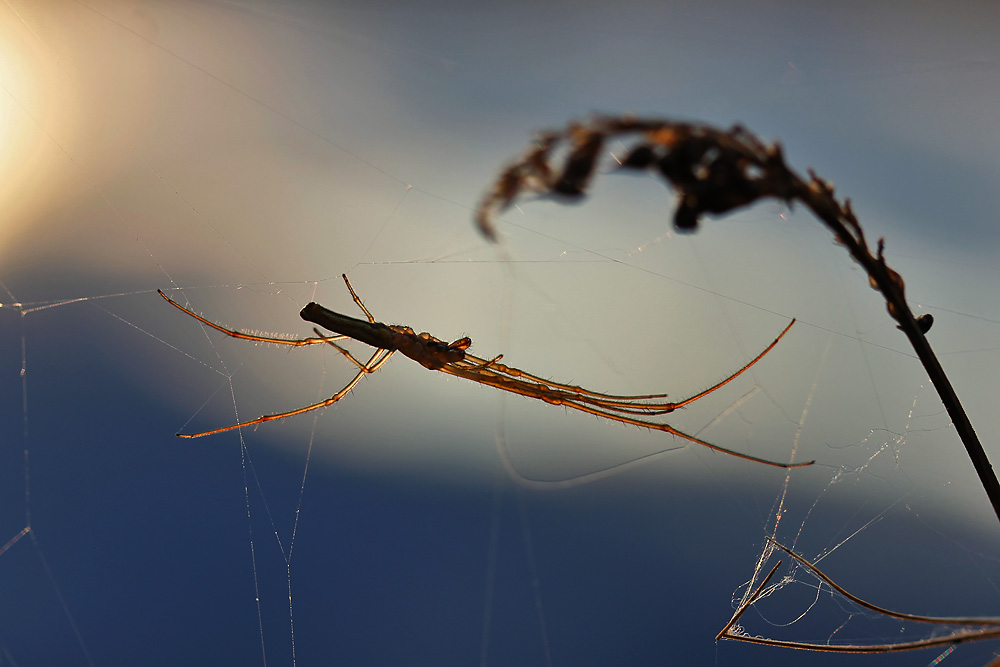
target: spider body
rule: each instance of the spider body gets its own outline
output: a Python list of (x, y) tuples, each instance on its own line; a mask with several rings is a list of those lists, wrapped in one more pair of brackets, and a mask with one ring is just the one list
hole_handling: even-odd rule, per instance
[(448, 344), (425, 332), (417, 335), (411, 327), (400, 325), (388, 325), (378, 322), (369, 322), (335, 312), (311, 301), (300, 312), (300, 317), (333, 332), (347, 336), (376, 348), (392, 351), (398, 351), (431, 370), (438, 370), (447, 364), (464, 360), (466, 349), (471, 346), (472, 340), (466, 337)]

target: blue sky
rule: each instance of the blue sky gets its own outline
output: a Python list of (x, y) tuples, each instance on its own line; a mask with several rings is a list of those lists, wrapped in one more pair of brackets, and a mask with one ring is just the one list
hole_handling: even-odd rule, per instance
[[(471, 211), (499, 169), (527, 146), (533, 133), (599, 112), (629, 112), (746, 126), (767, 140), (780, 140), (794, 169), (814, 168), (850, 197), (870, 239), (886, 236), (888, 262), (904, 276), (913, 310), (936, 316), (930, 338), (991, 455), (1000, 429), (992, 380), (1000, 371), (997, 288), (1000, 69), (996, 10), (986, 3), (834, 3), (518, 5), (101, 2), (33, 4), (13, 0), (0, 9), (0, 304), (3, 427), (0, 544), (32, 529), (0, 555), (0, 651), (15, 664), (568, 664), (844, 664), (850, 659), (714, 642), (770, 533), (817, 558), (844, 586), (885, 606), (928, 615), (995, 614), (997, 596), (996, 520), (927, 378), (860, 270), (809, 215), (767, 202), (681, 237), (670, 231), (671, 192), (652, 179), (601, 173), (583, 206), (526, 200), (500, 217), (501, 250), (476, 236)], [(312, 403), (338, 390), (354, 373), (335, 350), (277, 349), (210, 334), (155, 295), (160, 287), (225, 326), (301, 336), (311, 333), (296, 313), (310, 299), (357, 316), (339, 275), (345, 272), (376, 318), (452, 340), (468, 334), (477, 353), (558, 380), (616, 393), (691, 395), (752, 359), (794, 316), (799, 324), (751, 374), (674, 416), (669, 423), (731, 448), (773, 458), (819, 461), (788, 476), (663, 437), (509, 396), (395, 358), (332, 409), (256, 429), (185, 442), (172, 435)], [(750, 632), (823, 641), (850, 615), (808, 606), (809, 580), (801, 574), (746, 623)], [(899, 629), (853, 618), (837, 636), (887, 641)], [(949, 664), (984, 664), (996, 648), (965, 646), (948, 656)], [(881, 665), (933, 661), (929, 654), (877, 657)]]

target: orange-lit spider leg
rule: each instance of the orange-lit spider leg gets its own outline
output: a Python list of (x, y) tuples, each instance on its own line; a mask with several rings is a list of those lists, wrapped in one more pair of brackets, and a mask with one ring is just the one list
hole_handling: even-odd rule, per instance
[[(191, 438), (200, 437), (260, 423), (292, 416), (331, 405), (342, 399), (360, 380), (364, 375), (376, 371), (391, 356), (394, 350), (377, 349), (366, 365), (362, 364), (332, 341), (345, 339), (349, 336), (323, 336), (317, 331), (317, 338), (289, 339), (261, 336), (226, 328), (214, 323), (186, 308), (167, 296), (162, 290), (158, 290), (159, 294), (172, 305), (204, 324), (220, 332), (235, 338), (260, 342), (294, 346), (301, 346), (324, 343), (332, 345), (343, 353), (362, 369), (346, 386), (328, 399), (302, 408), (283, 413), (263, 416), (254, 420), (194, 434), (177, 433), (178, 437)], [(352, 297), (372, 323), (374, 319), (351, 288)]]
[[(510, 372), (518, 370), (504, 367), (504, 371), (487, 369), (481, 366), (461, 366), (457, 364), (450, 364), (438, 370), (446, 373), (509, 392), (587, 413), (613, 421), (667, 433), (715, 451), (753, 462), (785, 469), (810, 466), (814, 461), (798, 463), (783, 463), (738, 452), (706, 441), (679, 430), (668, 424), (637, 419), (626, 414), (642, 414), (641, 407), (610, 407), (604, 409), (589, 396), (579, 395), (572, 391), (561, 389), (569, 385), (550, 384), (539, 378), (528, 381), (516, 375), (530, 375)], [(649, 414), (659, 414), (671, 410), (659, 410)], [(679, 405), (690, 403), (692, 399), (687, 399)], [(628, 403), (621, 402), (622, 406)]]
[[(794, 318), (771, 343), (753, 359), (731, 375), (714, 385), (698, 393), (677, 402), (649, 402), (655, 399), (667, 398), (665, 394), (631, 395), (616, 395), (594, 392), (578, 386), (555, 382), (497, 362), (500, 356), (488, 361), (467, 354), (465, 360), (469, 365), (455, 364), (451, 368), (459, 372), (453, 373), (477, 382), (477, 374), (494, 372), (496, 376), (505, 379), (496, 382), (513, 384), (522, 381), (521, 386), (531, 390), (530, 396), (549, 402), (561, 402), (569, 400), (589, 404), (608, 411), (649, 416), (670, 413), (712, 393), (739, 377), (769, 353), (786, 334), (795, 322)], [(487, 375), (478, 375), (478, 377), (490, 377)]]
[[(298, 339), (287, 339), (261, 336), (226, 328), (212, 322), (181, 305), (169, 297), (161, 290), (157, 290), (160, 296), (173, 306), (206, 325), (229, 336), (240, 339), (291, 346), (302, 346), (315, 344), (328, 343), (330, 339), (325, 337)], [(342, 340), (348, 336), (336, 336), (333, 340)]]
[(378, 349), (352, 380), (344, 387), (328, 399), (310, 405), (286, 412), (269, 415), (265, 415), (253, 420), (193, 434), (175, 434), (179, 437), (188, 438), (195, 438), (223, 432), (247, 426), (251, 426), (269, 421), (282, 419), (332, 405), (340, 400), (355, 387), (362, 377), (379, 369), (392, 355), (396, 351), (390, 350)]

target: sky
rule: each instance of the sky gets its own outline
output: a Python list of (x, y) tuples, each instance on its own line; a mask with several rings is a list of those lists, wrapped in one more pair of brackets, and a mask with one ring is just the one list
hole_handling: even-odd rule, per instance
[[(671, 230), (672, 193), (652, 177), (613, 174), (609, 155), (584, 202), (572, 205), (527, 197), (496, 219), (502, 243), (493, 246), (475, 232), (472, 212), (500, 170), (529, 146), (534, 133), (604, 112), (745, 125), (766, 141), (780, 141), (793, 170), (814, 169), (851, 200), (870, 240), (885, 236), (887, 262), (904, 277), (912, 310), (936, 318), (929, 337), (991, 457), (1000, 457), (994, 378), (1000, 374), (999, 191), (1000, 17), (991, 3), (628, 3), (616, 6), (582, 3), (46, 2), (0, 4), (0, 391), (0, 662), (21, 665), (191, 664), (638, 665), (849, 664), (861, 658), (715, 641), (752, 577), (769, 535), (795, 548), (851, 591), (886, 608), (929, 615), (995, 615), (1000, 592), (997, 520), (927, 376), (860, 269), (807, 212), (767, 201), (680, 236)], [(434, 372), (398, 355), (328, 410), (200, 439), (174, 437), (322, 401), (357, 372), (336, 350), (252, 344), (208, 330), (158, 297), (157, 288), (224, 327), (292, 337), (313, 335), (297, 313), (309, 300), (360, 318), (341, 273), (378, 320), (473, 343), (472, 352), (545, 377), (611, 393), (693, 395), (730, 374), (762, 350), (793, 317), (798, 322), (774, 350), (741, 379), (669, 416), (668, 424), (728, 448), (774, 459), (818, 462), (788, 473)], [(749, 633), (796, 641), (875, 643), (928, 637), (942, 630), (862, 614), (800, 569), (740, 621)], [(1000, 644), (959, 645), (942, 664), (984, 665)], [(878, 665), (931, 664), (945, 649), (863, 658)]]

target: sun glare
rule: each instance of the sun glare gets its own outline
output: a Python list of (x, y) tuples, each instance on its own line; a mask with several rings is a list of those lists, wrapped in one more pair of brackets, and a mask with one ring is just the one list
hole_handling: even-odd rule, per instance
[(65, 91), (56, 105), (54, 93), (57, 86), (58, 59), (42, 46), (29, 25), (21, 21), (17, 15), (8, 15), (0, 23), (0, 205), (4, 211), (3, 221), (0, 225), (0, 248), (11, 248), (15, 234), (27, 231), (37, 216), (39, 207), (51, 206), (51, 189), (46, 197), (45, 189), (54, 186), (52, 137), (59, 136), (69, 114), (71, 91)]

